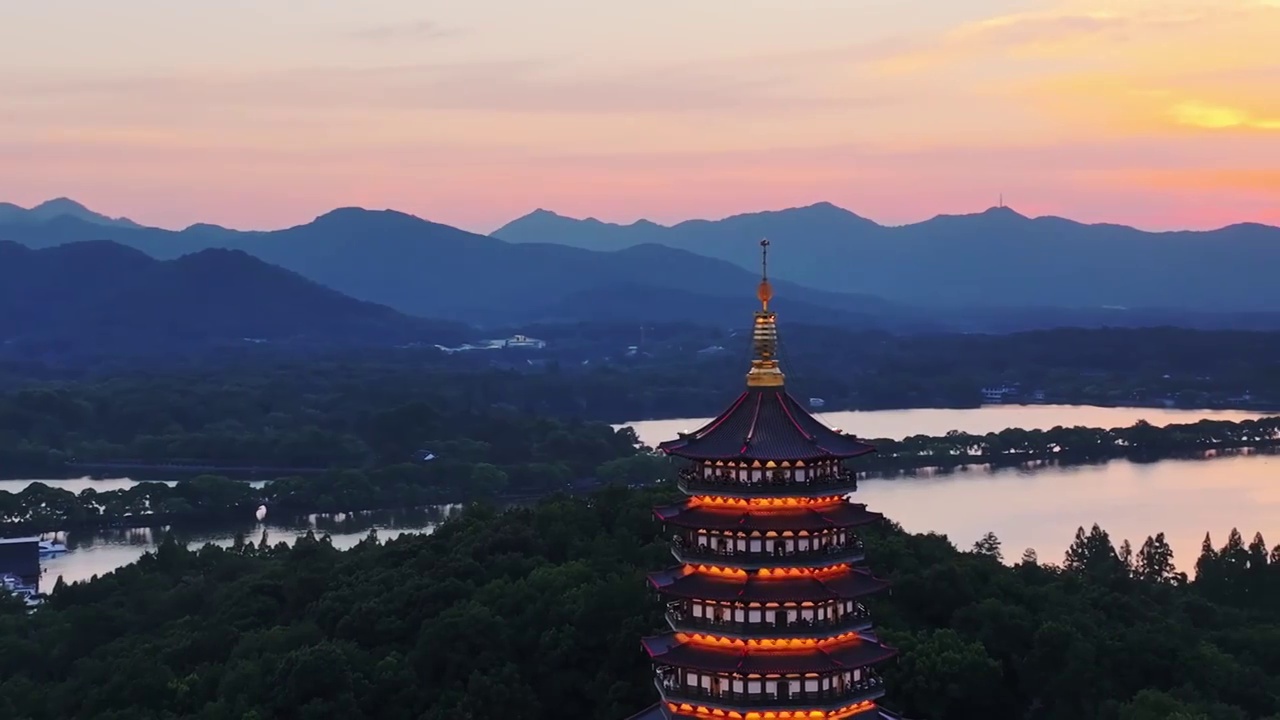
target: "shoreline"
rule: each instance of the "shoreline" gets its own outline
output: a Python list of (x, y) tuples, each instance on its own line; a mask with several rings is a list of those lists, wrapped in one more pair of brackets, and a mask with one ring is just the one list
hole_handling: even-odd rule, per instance
[[(285, 477), (313, 476), (332, 471), (349, 471), (368, 472), (378, 469), (372, 466), (323, 467), (315, 466), (284, 467), (248, 464), (222, 466), (205, 461), (175, 458), (152, 462), (130, 459), (79, 460), (73, 462), (47, 462), (24, 465), (11, 464), (0, 471), (0, 481), (19, 479), (41, 475), (56, 475), (66, 479), (88, 478), (97, 479), (132, 477), (181, 482), (203, 475), (214, 475), (248, 481), (269, 481)], [(878, 413), (1002, 411), (1072, 409), (1122, 410), (1140, 411), (1149, 410), (1174, 413), (1241, 413), (1256, 414), (1258, 420), (1280, 417), (1280, 409), (1261, 405), (1252, 407), (1222, 406), (1200, 408), (1134, 404), (1077, 404), (1044, 402), (1040, 403), (1001, 403), (961, 407), (942, 407), (936, 406), (901, 408), (856, 409), (820, 408), (815, 411), (818, 417), (838, 413), (855, 413), (871, 415)], [(615, 431), (644, 424), (680, 421), (693, 423), (709, 421), (713, 416), (699, 417), (663, 417), (629, 420), (622, 423), (607, 423)], [(873, 437), (868, 434), (858, 434), (864, 440), (903, 442), (917, 435), (894, 438)], [(1098, 424), (1068, 426), (1104, 430), (1123, 429), (1131, 424), (1105, 427)], [(1009, 425), (1002, 430), (1050, 431), (1051, 427), (1028, 427)], [(1166, 418), (1154, 427), (1161, 428), (1184, 424), (1176, 418)], [(1213, 422), (1242, 422), (1243, 418)]]
[[(835, 413), (876, 413), (885, 412), (998, 410), (1002, 408), (1087, 408), (1107, 410), (1155, 410), (1179, 413), (1209, 412), (1228, 412), (1255, 413), (1261, 417), (1280, 417), (1280, 406), (1268, 403), (1244, 405), (1230, 404), (1202, 407), (1159, 404), (1124, 403), (1108, 404), (1089, 402), (1073, 402), (1065, 400), (1040, 402), (1017, 402), (946, 406), (935, 405), (904, 407), (878, 407), (870, 408), (837, 406), (810, 408), (817, 416)], [(642, 423), (650, 423), (683, 420), (709, 421), (715, 418), (715, 414), (701, 416), (651, 417), (607, 423), (616, 429)]]
[[(1160, 455), (1137, 453), (1117, 453), (1105, 455), (1023, 454), (1008, 454), (1000, 456), (972, 456), (949, 463), (938, 463), (938, 457), (920, 456), (913, 462), (859, 468), (856, 472), (859, 482), (895, 482), (928, 479), (936, 475), (962, 474), (968, 470), (979, 468), (994, 470), (1020, 468), (1035, 470), (1053, 467), (1099, 466), (1118, 461), (1144, 464), (1172, 460), (1203, 460), (1258, 455), (1280, 455), (1280, 438), (1269, 442), (1250, 445), (1221, 446), (1194, 451), (1175, 451)], [(18, 523), (0, 523), (0, 536), (76, 532), (172, 527), (179, 524), (186, 526), (216, 526), (239, 521), (257, 511), (257, 505), (245, 504), (218, 513), (198, 516), (172, 513), (122, 516), (114, 518), (91, 518), (55, 527)], [(550, 493), (510, 493), (487, 498), (441, 498), (427, 504), (395, 505), (357, 508), (327, 509), (265, 504), (270, 517), (275, 515), (293, 519), (316, 515), (333, 515), (344, 513), (409, 512), (428, 508), (477, 503), (506, 507), (534, 502), (559, 495), (572, 496), (588, 495), (617, 485), (598, 483)], [(668, 487), (674, 488), (674, 482), (659, 480), (639, 487), (639, 489)]]

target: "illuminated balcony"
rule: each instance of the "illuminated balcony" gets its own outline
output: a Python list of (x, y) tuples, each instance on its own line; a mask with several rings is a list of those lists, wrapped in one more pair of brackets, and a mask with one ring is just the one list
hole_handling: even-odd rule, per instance
[[(655, 684), (664, 702), (704, 707), (722, 711), (786, 712), (811, 711), (832, 712), (854, 705), (879, 699), (885, 694), (884, 683), (878, 674), (868, 670), (862, 670), (860, 679), (818, 690), (804, 689), (813, 686), (815, 679), (785, 676), (775, 679), (731, 679), (726, 676), (705, 677), (663, 668), (655, 678)], [(696, 684), (681, 680), (689, 677), (700, 682)], [(729, 689), (733, 686), (745, 688), (740, 690)], [(755, 691), (744, 689), (757, 686)]]
[(786, 547), (779, 543), (769, 548), (745, 549), (727, 543), (719, 547), (692, 543), (677, 535), (672, 542), (671, 552), (678, 562), (689, 564), (701, 564), (752, 570), (766, 568), (825, 566), (861, 563), (865, 558), (865, 548), (860, 540), (850, 537), (839, 543), (811, 546), (807, 548)]
[(746, 479), (727, 471), (717, 474), (708, 474), (703, 468), (693, 467), (682, 470), (678, 476), (678, 486), (685, 494), (738, 498), (789, 497), (823, 497), (835, 495), (844, 495), (855, 492), (858, 486), (856, 474), (847, 470), (815, 474), (799, 471), (777, 471), (756, 475), (744, 470)]
[[(721, 610), (706, 608), (703, 616), (695, 616), (690, 601), (669, 603), (665, 618), (675, 632), (704, 633), (725, 637), (744, 639), (755, 638), (822, 638), (869, 630), (873, 624), (870, 612), (860, 603), (840, 601), (840, 605), (846, 605), (852, 609), (845, 611), (836, 609), (837, 602), (822, 608), (822, 617), (811, 617), (818, 614), (816, 607), (781, 607), (771, 610), (767, 615), (754, 609), (747, 611), (729, 609)], [(731, 619), (738, 616), (759, 619), (755, 621)]]

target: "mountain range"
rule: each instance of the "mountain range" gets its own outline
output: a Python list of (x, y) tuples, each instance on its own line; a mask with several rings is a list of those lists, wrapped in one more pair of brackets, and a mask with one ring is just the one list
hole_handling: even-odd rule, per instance
[(779, 311), (795, 322), (902, 331), (1002, 332), (1057, 326), (1175, 326), (1280, 330), (1280, 283), (1270, 282), (1270, 269), (1280, 265), (1280, 229), (1257, 225), (1238, 225), (1206, 233), (1145, 233), (1132, 228), (1080, 224), (1058, 218), (1026, 218), (1005, 207), (967, 216), (942, 216), (912, 226), (886, 227), (829, 204), (664, 226), (644, 221), (623, 226), (536, 211), (486, 237), (398, 212), (344, 207), (305, 224), (277, 231), (237, 231), (203, 223), (175, 232), (100, 215), (62, 198), (27, 210), (0, 204), (0, 238), (38, 249), (94, 240), (117, 242), (158, 260), (172, 260), (213, 248), (240, 251), (355, 299), (385, 306), (406, 315), (484, 326), (510, 326), (550, 322), (686, 322), (741, 326), (749, 316), (758, 275), (758, 239), (767, 235), (776, 246), (770, 257)]
[(134, 249), (106, 241), (89, 241), (36, 250), (0, 240), (0, 344), (19, 349), (146, 353), (261, 342), (312, 345), (345, 345), (423, 342), (452, 344), (471, 337), (467, 326), (410, 317), (384, 306), (356, 300), (240, 251), (211, 249), (163, 262)]
[[(350, 296), (388, 306), (407, 314), (484, 325), (573, 320), (607, 320), (620, 317), (739, 324), (749, 317), (757, 274), (725, 261), (658, 245), (645, 244), (614, 251), (596, 251), (556, 244), (512, 243), (396, 212), (345, 208), (330, 212), (304, 225), (271, 232), (240, 232), (202, 224), (178, 231), (107, 224), (68, 214), (37, 223), (0, 224), (0, 237), (36, 248), (49, 248), (72, 242), (107, 239), (159, 259), (171, 259), (209, 248), (240, 250)], [(777, 306), (802, 320), (860, 327), (930, 327), (917, 313), (870, 296), (822, 291), (780, 281)]]
[(126, 218), (112, 218), (92, 211), (76, 201), (64, 197), (47, 201), (31, 208), (24, 208), (12, 203), (0, 202), (0, 225), (39, 224), (61, 217), (73, 217), (94, 224), (117, 227), (138, 228), (143, 227)]
[(1238, 224), (1207, 232), (1146, 232), (1120, 225), (1088, 225), (1057, 217), (1028, 218), (1005, 206), (970, 215), (938, 216), (924, 222), (894, 227), (884, 226), (827, 202), (806, 207), (741, 215), (715, 221), (695, 220), (667, 226), (645, 221), (624, 225), (569, 218), (542, 209), (501, 227), (492, 235), (512, 242), (555, 243), (597, 250), (616, 250), (642, 244), (661, 244), (754, 268), (758, 238), (768, 237), (774, 245), (769, 267), (778, 277), (834, 292), (851, 290), (921, 307), (1163, 308), (1217, 312), (1280, 311), (1280, 284), (1272, 280), (1280, 263), (1280, 228), (1254, 224)]

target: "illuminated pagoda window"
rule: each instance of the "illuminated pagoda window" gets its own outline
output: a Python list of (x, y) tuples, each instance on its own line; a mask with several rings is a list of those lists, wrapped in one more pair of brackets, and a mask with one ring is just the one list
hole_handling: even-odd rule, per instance
[(720, 415), (700, 429), (658, 445), (661, 451), (684, 462), (677, 482), (686, 500), (654, 511), (672, 540), (670, 548), (678, 566), (650, 574), (649, 582), (665, 601), (668, 632), (641, 640), (654, 666), (659, 703), (635, 716), (635, 720), (769, 719), (866, 720), (898, 717), (876, 704), (886, 691), (876, 667), (895, 656), (896, 650), (878, 641), (864, 599), (889, 585), (864, 568), (864, 549), (857, 530), (883, 517), (847, 499), (857, 488), (856, 475), (845, 467), (846, 461), (875, 451), (872, 447), (817, 420), (787, 392), (777, 356), (776, 314), (768, 307), (774, 293), (767, 275), (768, 240), (761, 241), (764, 272), (757, 293), (762, 307), (754, 315), (753, 356), (744, 392)]

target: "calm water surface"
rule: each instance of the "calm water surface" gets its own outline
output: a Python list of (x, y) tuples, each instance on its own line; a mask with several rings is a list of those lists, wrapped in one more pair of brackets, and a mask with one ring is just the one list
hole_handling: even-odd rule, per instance
[[(1035, 548), (1043, 562), (1060, 562), (1077, 528), (1099, 523), (1118, 545), (1126, 537), (1137, 547), (1149, 535), (1165, 531), (1180, 569), (1191, 572), (1206, 531), (1221, 546), (1231, 528), (1239, 528), (1248, 540), (1260, 530), (1272, 545), (1280, 541), (1280, 455), (1255, 454), (1203, 460), (1168, 460), (1147, 464), (1119, 460), (1104, 464), (1030, 469), (973, 467), (942, 473), (921, 472), (903, 478), (865, 480), (855, 498), (914, 532), (940, 532), (964, 549), (989, 530), (1001, 537), (1007, 559), (1015, 562), (1025, 548)], [(828, 413), (819, 416), (829, 424), (866, 437), (904, 437), (915, 434), (940, 435), (953, 428), (976, 434), (1014, 427), (1046, 429), (1055, 426), (1125, 427), (1142, 418), (1157, 425), (1192, 422), (1203, 418), (1236, 420), (1260, 417), (1260, 413), (1064, 406), (992, 406), (973, 410), (918, 410)], [(375, 527), (384, 540), (408, 532), (432, 532), (458, 505), (430, 509), (288, 519), (267, 518), (265, 524), (248, 517), (242, 526), (207, 530), (174, 529), (175, 535), (193, 545), (211, 542), (229, 547), (238, 531), (256, 543), (265, 529), (271, 542), (291, 541), (309, 530), (329, 533), (337, 547), (351, 547)], [(155, 546), (161, 534), (147, 530), (120, 530), (62, 537), (72, 551), (44, 561), (46, 589), (61, 575), (69, 582), (88, 579), (131, 562)], [(699, 427), (706, 419), (630, 422), (648, 445), (676, 436), (676, 432)], [(76, 492), (89, 486), (101, 491), (131, 486), (133, 479), (41, 480)], [(19, 491), (33, 480), (0, 481), (0, 490)]]
[[(406, 510), (312, 516), (257, 522), (251, 518), (241, 525), (202, 530), (173, 528), (174, 536), (194, 548), (210, 543), (226, 547), (233, 544), (238, 533), (244, 535), (246, 541), (258, 542), (265, 531), (269, 544), (285, 541), (291, 544), (309, 530), (320, 536), (327, 532), (336, 548), (348, 549), (367, 537), (370, 530), (376, 530), (380, 539), (385, 541), (409, 532), (430, 533), (447, 517), (460, 509), (460, 504)], [(49, 590), (60, 575), (68, 582), (87, 580), (94, 575), (102, 575), (137, 560), (143, 553), (155, 549), (164, 536), (165, 529), (119, 529), (87, 533), (59, 533), (45, 536), (66, 543), (70, 551), (62, 555), (42, 560), (43, 574), (40, 584), (42, 589)]]
[[(990, 530), (1002, 540), (1007, 561), (1016, 561), (1025, 548), (1034, 548), (1043, 562), (1060, 562), (1078, 527), (1099, 523), (1118, 544), (1127, 537), (1137, 549), (1147, 536), (1164, 531), (1181, 569), (1191, 572), (1206, 531), (1220, 547), (1232, 527), (1241, 530), (1247, 541), (1260, 530), (1271, 546), (1280, 541), (1280, 455), (1239, 455), (1208, 460), (1169, 460), (1149, 464), (1115, 461), (1102, 465), (1052, 466), (1033, 469), (972, 467), (946, 473), (919, 473), (912, 477), (864, 481), (855, 497), (913, 532), (935, 532), (945, 534), (963, 549)], [(1250, 411), (1043, 405), (994, 405), (973, 409), (923, 409), (880, 411), (847, 411), (816, 414), (828, 425), (868, 438), (885, 437), (898, 439), (918, 434), (940, 436), (953, 429), (975, 434), (1000, 431), (1006, 428), (1047, 429), (1057, 426), (1124, 427), (1143, 419), (1155, 425), (1191, 423), (1204, 419), (1240, 421), (1267, 415)], [(653, 445), (704, 425), (710, 418), (629, 422), (643, 443)]]
[[(964, 549), (990, 530), (1002, 539), (1007, 560), (1016, 561), (1026, 547), (1035, 548), (1043, 562), (1059, 563), (1077, 528), (1098, 523), (1110, 533), (1116, 545), (1129, 538), (1136, 548), (1149, 535), (1165, 531), (1180, 569), (1191, 572), (1205, 533), (1210, 532), (1216, 545), (1221, 545), (1232, 528), (1239, 528), (1248, 541), (1259, 530), (1272, 545), (1280, 541), (1280, 455), (1255, 454), (1200, 460), (1168, 460), (1147, 464), (1118, 460), (1104, 464), (1030, 469), (974, 467), (948, 472), (863, 481), (855, 498), (903, 525), (910, 532), (940, 532)], [(458, 505), (427, 510), (312, 517), (288, 521), (247, 522), (240, 527), (205, 531), (174, 530), (178, 537), (196, 546), (208, 542), (230, 546), (237, 531), (256, 542), (265, 529), (271, 542), (291, 541), (308, 530), (330, 533), (336, 546), (351, 547), (375, 527), (384, 540), (408, 532), (432, 532)], [(71, 552), (45, 561), (44, 587), (50, 587), (59, 574), (68, 581), (83, 580), (136, 560), (145, 551), (153, 549), (161, 534), (146, 530), (121, 530), (65, 537)]]
[[(1262, 413), (1231, 410), (1191, 410), (1156, 408), (1121, 408), (1057, 405), (991, 405), (973, 409), (921, 409), (814, 413), (826, 424), (861, 437), (900, 439), (914, 435), (940, 436), (953, 429), (978, 435), (1014, 427), (1026, 429), (1049, 429), (1057, 425), (1111, 428), (1129, 426), (1144, 419), (1154, 425), (1191, 423), (1204, 419), (1237, 421), (1262, 417)], [(636, 421), (622, 424), (632, 426), (643, 443), (651, 445), (677, 437), (678, 433), (694, 430), (710, 422), (711, 418)]]
[[(10, 479), (0, 480), (0, 491), (6, 491), (15, 493), (20, 492), (33, 483), (39, 482), (54, 488), (64, 489), (78, 494), (85, 489), (92, 489), (99, 492), (127, 489), (143, 482), (158, 482), (172, 487), (180, 481), (170, 480), (137, 480), (125, 477), (121, 478), (109, 478), (97, 479), (86, 476), (85, 477), (65, 479)], [(259, 488), (265, 485), (265, 480), (245, 481), (249, 486)]]
[(1255, 532), (1262, 532), (1270, 548), (1280, 541), (1280, 455), (1252, 454), (1197, 460), (1165, 460), (1149, 464), (1119, 460), (1100, 465), (1052, 466), (1034, 469), (973, 467), (955, 472), (887, 480), (865, 480), (854, 498), (894, 520), (911, 532), (939, 532), (965, 550), (988, 530), (1002, 539), (1006, 561), (1017, 561), (1025, 548), (1035, 548), (1042, 562), (1060, 563), (1077, 529), (1097, 523), (1108, 532), (1117, 546), (1127, 537), (1136, 551), (1146, 537), (1163, 531), (1173, 549), (1178, 569), (1192, 574), (1206, 531), (1220, 547), (1233, 527), (1239, 529), (1248, 543)]

